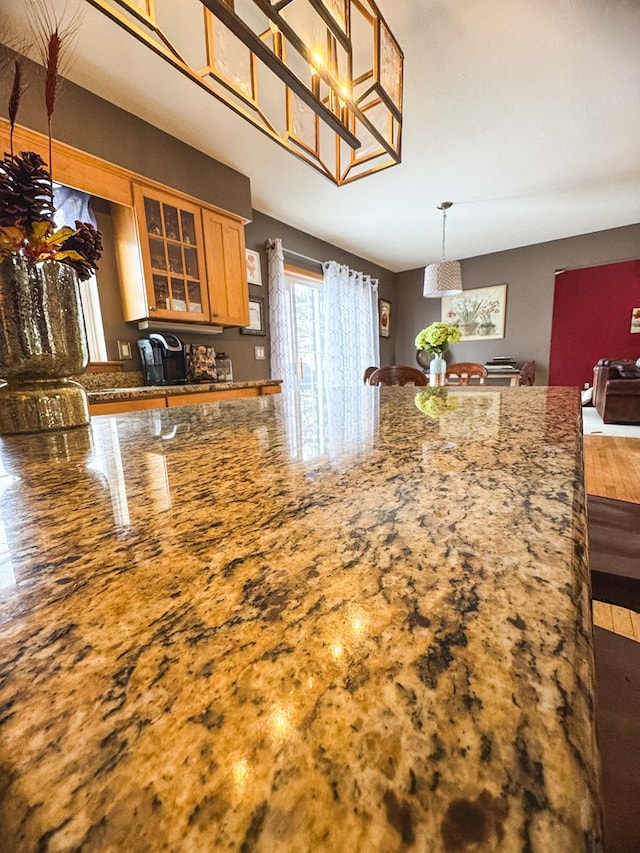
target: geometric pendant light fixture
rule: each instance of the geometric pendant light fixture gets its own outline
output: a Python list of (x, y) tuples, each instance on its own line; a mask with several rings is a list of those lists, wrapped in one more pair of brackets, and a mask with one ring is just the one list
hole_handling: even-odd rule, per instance
[[(399, 163), (401, 148), (404, 55), (374, 0), (153, 0), (86, 0), (201, 87), (337, 185), (348, 183)], [(126, 57), (113, 56), (113, 63), (127, 61)]]
[(446, 201), (438, 204), (436, 208), (443, 211), (442, 234), (442, 251), (441, 262), (429, 265), (425, 268), (424, 279), (423, 296), (429, 298), (437, 298), (459, 294), (462, 290), (461, 264), (457, 261), (445, 261), (445, 231), (447, 211), (452, 207), (452, 202)]

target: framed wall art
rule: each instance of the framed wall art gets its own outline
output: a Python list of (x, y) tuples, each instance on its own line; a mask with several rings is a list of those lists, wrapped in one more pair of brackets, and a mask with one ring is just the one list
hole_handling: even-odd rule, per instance
[(382, 337), (390, 337), (391, 306), (390, 302), (381, 298), (379, 301), (379, 335)]
[(240, 329), (241, 333), (246, 334), (259, 335), (263, 336), (266, 335), (264, 320), (264, 309), (265, 299), (262, 297), (255, 297), (249, 296), (249, 325)]
[(462, 332), (462, 341), (501, 339), (505, 336), (506, 295), (507, 284), (492, 286), (467, 290), (456, 296), (442, 297), (441, 322), (452, 324)]
[(249, 284), (262, 285), (261, 269), (260, 254), (256, 251), (245, 249), (246, 268), (247, 280)]

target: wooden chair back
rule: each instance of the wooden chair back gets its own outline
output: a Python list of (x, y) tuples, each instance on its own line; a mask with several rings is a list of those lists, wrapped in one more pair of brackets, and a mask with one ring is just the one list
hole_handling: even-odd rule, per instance
[(390, 366), (376, 369), (368, 376), (368, 385), (401, 386), (409, 385), (420, 386), (427, 386), (427, 378), (423, 372), (415, 368), (407, 366)]
[(535, 361), (531, 360), (524, 363), (521, 368), (518, 379), (518, 384), (521, 386), (533, 386), (535, 382)]
[(370, 366), (366, 368), (364, 372), (363, 377), (364, 384), (368, 384), (368, 380), (370, 376), (374, 371), (378, 369), (376, 366)]
[(451, 379), (457, 379), (457, 383), (450, 384), (469, 385), (472, 378), (477, 378), (480, 385), (484, 385), (488, 374), (487, 369), (482, 365), (478, 363), (466, 362), (459, 362), (447, 366), (446, 373), (446, 379), (449, 384)]

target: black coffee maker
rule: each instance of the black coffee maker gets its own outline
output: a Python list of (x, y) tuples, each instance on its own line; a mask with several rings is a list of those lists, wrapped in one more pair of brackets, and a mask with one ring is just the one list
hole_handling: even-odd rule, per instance
[(174, 335), (150, 333), (148, 337), (138, 340), (142, 363), (145, 385), (150, 386), (184, 384), (187, 380), (187, 374), (185, 352), (185, 347), (182, 341)]

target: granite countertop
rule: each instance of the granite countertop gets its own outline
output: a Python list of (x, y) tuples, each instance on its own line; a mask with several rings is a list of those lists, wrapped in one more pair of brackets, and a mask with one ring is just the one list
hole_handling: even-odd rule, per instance
[(118, 401), (122, 400), (150, 398), (162, 396), (174, 396), (188, 394), (271, 386), (280, 386), (282, 380), (247, 380), (249, 381), (199, 383), (159, 386), (120, 387), (96, 389), (87, 391), (88, 400), (92, 403)]
[(259, 851), (266, 853), (427, 851), (433, 853), (600, 851), (598, 767), (593, 718), (593, 668), (578, 392), (567, 388), (451, 389), (445, 400), (413, 388), (361, 388), (330, 392), (323, 401), (288, 394), (99, 417), (87, 429), (1, 439), (0, 511), (7, 543), (2, 565), (0, 717), (0, 850), (23, 851)]

